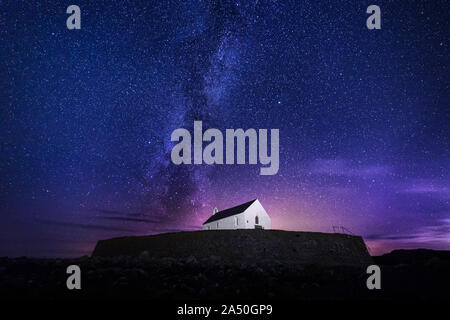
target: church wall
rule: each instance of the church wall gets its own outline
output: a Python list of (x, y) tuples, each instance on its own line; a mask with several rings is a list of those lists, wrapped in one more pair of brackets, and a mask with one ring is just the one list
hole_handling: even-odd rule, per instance
[[(225, 230), (230, 229), (228, 230), (239, 229), (244, 229), (245, 227), (244, 223), (245, 219), (244, 214), (242, 213), (240, 214), (215, 221), (203, 225), (203, 230), (208, 230), (208, 226), (210, 231), (211, 230), (215, 230), (220, 229)], [(235, 217), (239, 218), (238, 219), (238, 225), (236, 225)]]

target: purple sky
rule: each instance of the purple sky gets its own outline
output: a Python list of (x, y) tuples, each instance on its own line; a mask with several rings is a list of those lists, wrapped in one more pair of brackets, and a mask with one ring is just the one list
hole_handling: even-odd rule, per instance
[[(450, 249), (450, 84), (448, 34), (450, 19), (449, 1), (379, 1), (382, 12), (382, 29), (369, 31), (365, 25), (367, 2), (334, 3), (318, 1), (284, 3), (269, 1), (227, 1), (121, 2), (80, 0), (82, 30), (70, 31), (65, 27), (67, 1), (10, 1), (1, 3), (0, 84), (0, 256), (75, 256), (90, 254), (97, 240), (117, 236), (199, 229), (215, 207), (223, 209), (258, 198), (271, 216), (274, 229), (332, 232), (336, 225), (363, 236), (374, 255), (398, 248), (423, 248)], [(260, 165), (175, 165), (170, 162), (171, 134), (177, 127), (192, 130), (194, 120), (202, 120), (204, 128), (280, 129), (280, 169), (275, 176), (259, 176)]]

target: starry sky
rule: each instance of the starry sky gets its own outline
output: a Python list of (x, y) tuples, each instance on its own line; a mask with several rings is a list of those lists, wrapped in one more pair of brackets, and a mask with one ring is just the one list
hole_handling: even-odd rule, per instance
[[(77, 256), (90, 254), (97, 240), (118, 236), (200, 229), (215, 207), (222, 209), (258, 198), (271, 216), (273, 229), (332, 232), (334, 226), (342, 226), (351, 232), (363, 236), (372, 254), (380, 254), (396, 248), (423, 248), (450, 249), (450, 93), (449, 51), (450, 3), (444, 0), (422, 1), (195, 1), (23, 1), (0, 1), (0, 256)], [(280, 169), (275, 176), (259, 176), (260, 165), (175, 165), (170, 162), (171, 134), (177, 127), (192, 130), (194, 120), (202, 120), (204, 128), (280, 129)], [(366, 29), (366, 8), (373, 3), (381, 6), (381, 30)], [(73, 3), (81, 7), (81, 30), (66, 29), (66, 8)]]

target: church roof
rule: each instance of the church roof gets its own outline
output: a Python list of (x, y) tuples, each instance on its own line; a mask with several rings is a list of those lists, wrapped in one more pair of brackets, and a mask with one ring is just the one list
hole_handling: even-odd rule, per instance
[(208, 223), (228, 217), (244, 212), (248, 207), (254, 203), (257, 199), (253, 200), (237, 206), (220, 211), (213, 215), (202, 224), (204, 224)]

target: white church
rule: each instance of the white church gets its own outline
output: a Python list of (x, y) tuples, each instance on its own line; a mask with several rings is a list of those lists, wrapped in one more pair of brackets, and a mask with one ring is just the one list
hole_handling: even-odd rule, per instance
[(271, 219), (259, 201), (256, 199), (249, 202), (230, 208), (220, 211), (216, 208), (214, 208), (212, 216), (203, 223), (203, 230), (234, 229), (270, 229), (271, 223)]

